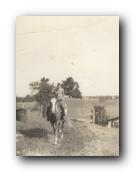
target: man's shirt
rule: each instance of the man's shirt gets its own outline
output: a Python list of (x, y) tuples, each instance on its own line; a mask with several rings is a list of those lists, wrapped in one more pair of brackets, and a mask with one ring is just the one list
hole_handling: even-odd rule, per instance
[(57, 98), (61, 100), (65, 99), (64, 98), (64, 89), (63, 88), (59, 88), (57, 91)]

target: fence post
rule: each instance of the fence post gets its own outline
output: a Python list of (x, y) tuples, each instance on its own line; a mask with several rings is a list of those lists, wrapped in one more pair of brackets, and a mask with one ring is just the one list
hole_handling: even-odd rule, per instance
[(108, 128), (111, 128), (111, 121), (108, 121)]
[(93, 124), (95, 124), (95, 111), (96, 110), (92, 109), (93, 120)]

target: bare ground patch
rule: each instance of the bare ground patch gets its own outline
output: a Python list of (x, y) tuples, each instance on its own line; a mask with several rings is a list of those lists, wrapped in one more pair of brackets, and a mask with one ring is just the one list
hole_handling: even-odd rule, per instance
[(108, 129), (108, 128), (90, 124), (88, 121), (77, 119), (72, 119), (70, 120), (71, 126), (69, 126), (66, 122), (64, 129), (64, 139), (59, 141), (60, 142), (56, 145), (53, 144), (53, 134), (52, 129), (49, 122), (43, 122), (43, 118), (38, 116), (36, 112), (31, 112), (30, 111), (28, 120), (26, 124), (23, 124), (19, 122), (17, 122), (17, 140), (16, 147), (17, 155), (30, 156), (118, 156), (119, 154), (119, 135), (118, 133), (119, 129), (115, 128)]

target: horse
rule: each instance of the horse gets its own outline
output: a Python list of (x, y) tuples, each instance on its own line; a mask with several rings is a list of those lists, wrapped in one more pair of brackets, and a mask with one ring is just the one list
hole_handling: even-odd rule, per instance
[[(57, 144), (58, 142), (59, 135), (61, 139), (63, 139), (63, 135), (64, 121), (65, 123), (63, 112), (61, 108), (60, 104), (57, 99), (57, 98), (54, 97), (49, 100), (51, 101), (49, 101), (44, 105), (43, 106), (43, 116), (44, 118), (46, 114), (47, 122), (48, 120), (51, 124), (53, 128), (54, 138), (54, 144)], [(63, 110), (66, 112), (64, 113), (67, 113), (67, 109)]]

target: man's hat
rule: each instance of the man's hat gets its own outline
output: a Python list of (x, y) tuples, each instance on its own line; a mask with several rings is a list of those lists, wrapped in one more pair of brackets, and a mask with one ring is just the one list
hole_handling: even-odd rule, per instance
[(57, 86), (61, 86), (61, 84), (59, 83), (57, 83)]

